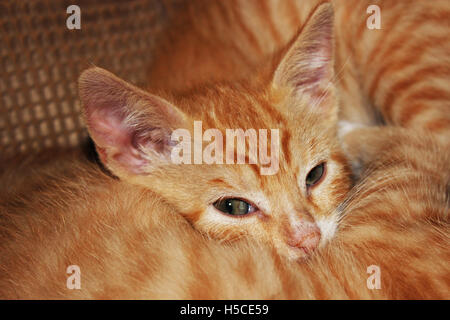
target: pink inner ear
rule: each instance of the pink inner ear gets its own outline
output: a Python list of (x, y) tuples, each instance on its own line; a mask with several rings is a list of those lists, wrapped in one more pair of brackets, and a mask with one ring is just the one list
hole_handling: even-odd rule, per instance
[[(99, 108), (87, 108), (88, 118), (88, 124), (91, 134), (96, 142), (97, 146), (103, 150), (110, 150), (115, 161), (128, 170), (134, 173), (139, 174), (143, 173), (147, 161), (143, 156), (142, 152), (138, 149), (138, 145), (135, 140), (136, 132), (132, 127), (126, 124), (124, 115), (114, 108), (101, 107)], [(107, 166), (107, 157), (103, 156), (102, 160)]]
[(333, 54), (331, 34), (324, 33), (326, 34), (320, 34), (321, 37), (304, 47), (298, 47), (299, 52), (294, 53), (292, 60), (293, 66), (291, 66), (290, 72), (291, 72), (289, 81), (295, 87), (304, 92), (309, 92), (313, 94), (323, 89), (325, 84), (332, 80), (333, 73), (332, 56)]
[(327, 92), (328, 86), (332, 79), (334, 74), (333, 67), (333, 11), (330, 4), (322, 4), (316, 11), (304, 27), (296, 41), (292, 45), (279, 66), (275, 74), (275, 83), (292, 87), (300, 94), (306, 93), (314, 97), (321, 97), (322, 94)]
[(300, 89), (303, 91), (307, 92), (309, 91), (314, 92), (317, 90), (321, 83), (331, 79), (328, 68), (329, 59), (327, 62), (326, 57), (317, 56), (314, 60), (310, 61), (312, 65), (316, 65), (316, 68), (312, 70), (308, 70), (305, 72), (298, 73), (295, 78), (291, 80), (295, 87)]
[(183, 117), (171, 104), (163, 99), (143, 91), (119, 79), (105, 70), (98, 68), (92, 68), (83, 72), (79, 79), (80, 95), (85, 112), (85, 117), (90, 134), (96, 145), (103, 162), (113, 170), (117, 166), (129, 172), (137, 174), (144, 174), (149, 164), (148, 155), (159, 157), (163, 160), (170, 158), (170, 151), (172, 147), (170, 135), (172, 129), (180, 126), (183, 122)]

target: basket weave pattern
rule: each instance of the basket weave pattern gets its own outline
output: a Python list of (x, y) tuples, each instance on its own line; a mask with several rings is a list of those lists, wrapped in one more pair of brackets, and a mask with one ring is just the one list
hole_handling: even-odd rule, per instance
[[(80, 116), (80, 106), (77, 95), (77, 78), (82, 71), (92, 65), (100, 66), (137, 85), (143, 85), (145, 80), (145, 67), (151, 58), (151, 50), (155, 35), (162, 27), (165, 15), (164, 5), (158, 0), (103, 1), (81, 0), (74, 1), (54, 0), (11, 0), (0, 2), (0, 160), (4, 161), (20, 154), (37, 152), (54, 147), (69, 147), (78, 145), (87, 135)], [(81, 30), (69, 30), (66, 26), (66, 20), (70, 15), (65, 10), (72, 4), (77, 4), (81, 10)]]

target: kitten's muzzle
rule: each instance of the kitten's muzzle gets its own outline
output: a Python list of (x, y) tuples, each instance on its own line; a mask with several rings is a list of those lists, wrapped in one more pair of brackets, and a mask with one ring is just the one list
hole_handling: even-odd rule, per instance
[(290, 232), (287, 243), (289, 246), (297, 248), (302, 249), (305, 254), (309, 255), (318, 247), (320, 242), (321, 234), (320, 230), (316, 224), (311, 222), (304, 222), (299, 226), (297, 226), (294, 230)]

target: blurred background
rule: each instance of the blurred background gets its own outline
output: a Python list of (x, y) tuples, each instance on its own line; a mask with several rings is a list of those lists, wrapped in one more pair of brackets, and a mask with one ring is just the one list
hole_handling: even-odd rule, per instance
[[(48, 148), (77, 146), (86, 140), (87, 134), (80, 117), (80, 106), (77, 96), (77, 78), (82, 71), (93, 64), (105, 68), (126, 80), (141, 86), (145, 84), (146, 65), (150, 62), (155, 37), (162, 30), (167, 19), (167, 6), (181, 0), (69, 0), (0, 0), (0, 163), (7, 161), (20, 154), (38, 152)], [(81, 29), (69, 30), (65, 24), (70, 15), (66, 11), (71, 4), (77, 4), (81, 10)]]

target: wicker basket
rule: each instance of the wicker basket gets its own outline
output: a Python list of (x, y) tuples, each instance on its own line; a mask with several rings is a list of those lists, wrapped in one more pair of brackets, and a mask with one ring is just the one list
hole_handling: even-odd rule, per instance
[[(138, 85), (144, 85), (145, 67), (150, 59), (155, 36), (161, 30), (165, 20), (165, 8), (161, 0), (133, 0), (127, 1), (99, 0), (79, 0), (75, 1), (55, 0), (10, 0), (0, 1), (0, 161), (5, 161), (22, 153), (35, 153), (47, 148), (76, 146), (88, 136), (80, 117), (80, 106), (77, 96), (77, 79), (82, 70), (94, 64), (105, 68)], [(68, 30), (66, 20), (71, 15), (66, 12), (68, 6), (75, 3), (81, 8), (81, 29)]]

